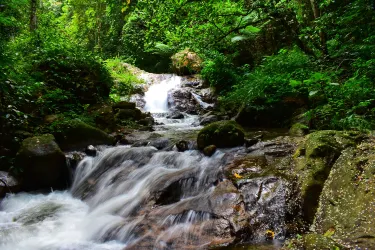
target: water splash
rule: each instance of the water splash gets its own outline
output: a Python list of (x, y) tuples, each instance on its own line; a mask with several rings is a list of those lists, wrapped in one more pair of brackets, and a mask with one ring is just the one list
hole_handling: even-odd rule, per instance
[(177, 76), (171, 76), (171, 77), (164, 80), (157, 84), (155, 84), (151, 85), (146, 93), (144, 98), (146, 102), (145, 106), (145, 110), (152, 113), (159, 113), (168, 112), (168, 92), (173, 89), (179, 87), (181, 83), (181, 77)]

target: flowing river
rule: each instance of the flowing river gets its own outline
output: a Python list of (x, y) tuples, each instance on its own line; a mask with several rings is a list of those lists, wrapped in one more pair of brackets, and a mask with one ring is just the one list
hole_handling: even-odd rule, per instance
[[(248, 195), (244, 198), (224, 176), (223, 171), (224, 166), (231, 162), (236, 154), (243, 153), (242, 149), (219, 150), (211, 157), (207, 157), (197, 150), (188, 150), (182, 153), (176, 150), (162, 151), (152, 147), (139, 147), (119, 146), (102, 149), (96, 157), (85, 157), (76, 168), (73, 183), (70, 190), (40, 194), (22, 193), (9, 195), (0, 202), (0, 250), (105, 250), (140, 249), (207, 249), (212, 242), (223, 243), (233, 241), (234, 234), (245, 234), (241, 231), (248, 220), (244, 211), (252, 213), (251, 223), (256, 224), (258, 229), (251, 233), (251, 241), (265, 241), (264, 231), (271, 228), (276, 239), (284, 240), (285, 234), (284, 229), (285, 183), (278, 178), (255, 179), (243, 185)], [(169, 110), (168, 92), (181, 86), (181, 78), (173, 76), (151, 86), (145, 96), (146, 104), (144, 110), (152, 112), (158, 123), (154, 129), (162, 134), (168, 131), (193, 131), (200, 128), (197, 124), (198, 116), (185, 114), (185, 118), (179, 120), (166, 118)], [(272, 240), (272, 247), (278, 242)]]

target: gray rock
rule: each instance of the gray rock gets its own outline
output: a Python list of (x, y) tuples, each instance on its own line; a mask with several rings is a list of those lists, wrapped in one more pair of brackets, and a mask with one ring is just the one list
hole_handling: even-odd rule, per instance
[(0, 171), (0, 198), (5, 196), (6, 193), (14, 193), (20, 191), (21, 186), (20, 184), (15, 177), (11, 176), (8, 172)]
[(200, 124), (201, 125), (206, 125), (214, 122), (219, 121), (219, 117), (215, 115), (208, 115), (210, 116), (206, 116), (201, 119)]
[(165, 118), (172, 119), (183, 119), (184, 117), (184, 116), (181, 112), (177, 111), (172, 111), (174, 112), (169, 113), (167, 117)]

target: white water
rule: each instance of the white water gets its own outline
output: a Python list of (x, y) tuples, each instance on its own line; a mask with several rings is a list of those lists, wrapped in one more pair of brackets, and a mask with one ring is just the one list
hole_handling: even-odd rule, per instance
[[(136, 228), (147, 225), (147, 220), (142, 214), (134, 215), (154, 194), (171, 184), (171, 181), (181, 181), (181, 196), (175, 204), (162, 206), (154, 211), (160, 215), (152, 219), (154, 225), (165, 229), (158, 232), (153, 232), (155, 237), (151, 247), (156, 249), (163, 248), (166, 241), (182, 237), (187, 241), (194, 225), (210, 220), (210, 213), (194, 211), (185, 206), (196, 199), (202, 199), (211, 192), (211, 186), (220, 168), (220, 161), (223, 155), (218, 153), (213, 158), (206, 158), (196, 151), (189, 151), (184, 153), (172, 152), (159, 152), (153, 148), (139, 148), (117, 147), (106, 149), (97, 158), (87, 157), (77, 167), (73, 185), (70, 191), (62, 192), (55, 192), (45, 195), (24, 194), (9, 195), (0, 203), (0, 250), (119, 250), (141, 241), (145, 236), (138, 232)], [(163, 122), (165, 126), (159, 126), (159, 130), (189, 128), (198, 117), (185, 114), (185, 119), (174, 120), (166, 118), (168, 110), (168, 92), (174, 88), (178, 88), (181, 82), (181, 78), (177, 76), (172, 76), (151, 86), (145, 96), (146, 103), (145, 110), (153, 113), (156, 119)]]
[[(106, 149), (95, 158), (87, 157), (81, 161), (76, 170), (73, 184), (70, 191), (45, 194), (24, 194), (8, 195), (0, 204), (0, 250), (122, 250), (134, 246), (144, 249), (181, 249), (181, 245), (189, 249), (199, 249), (213, 240), (216, 227), (210, 227), (210, 223), (216, 219), (214, 215), (236, 195), (232, 193), (221, 195), (215, 194), (215, 184), (220, 178), (225, 154), (218, 150), (211, 158), (205, 157), (198, 151), (187, 151), (183, 153), (173, 151), (167, 152), (158, 151), (152, 147), (131, 148), (120, 146)], [(168, 105), (168, 91), (179, 87), (181, 78), (173, 76), (151, 86), (145, 96), (146, 110), (152, 112), (156, 120), (165, 123), (156, 127), (162, 130), (170, 129), (177, 130), (191, 128), (191, 124), (197, 120), (198, 116), (186, 115), (184, 119), (167, 119)], [(176, 244), (177, 248), (170, 244)]]
[(153, 113), (163, 113), (168, 112), (168, 92), (171, 90), (176, 88), (180, 86), (181, 82), (181, 77), (177, 76), (171, 76), (171, 77), (164, 80), (157, 84), (155, 84), (151, 85), (146, 93), (144, 98), (146, 102), (145, 109), (147, 111)]
[[(168, 186), (171, 182), (186, 178), (195, 178), (182, 183), (181, 200), (171, 205), (162, 206), (154, 211), (158, 216), (150, 216), (153, 224), (165, 229), (154, 233), (155, 237), (152, 244), (156, 247), (176, 234), (183, 235), (186, 230), (186, 238), (194, 223), (209, 221), (209, 214), (184, 209), (189, 199), (203, 197), (211, 192), (210, 188), (212, 180), (210, 176), (215, 177), (220, 168), (219, 163), (224, 154), (217, 154), (212, 158), (203, 157), (197, 151), (189, 151), (184, 153), (172, 152), (160, 152), (151, 147), (141, 148), (115, 147), (107, 149), (95, 158), (88, 157), (79, 164), (71, 192), (54, 192), (47, 195), (20, 194), (10, 195), (2, 201), (0, 216), (0, 250), (118, 250), (141, 241), (145, 237), (142, 232), (137, 234), (137, 228), (148, 224), (147, 219), (139, 211), (144, 204), (157, 192)], [(72, 196), (85, 197), (83, 201)]]

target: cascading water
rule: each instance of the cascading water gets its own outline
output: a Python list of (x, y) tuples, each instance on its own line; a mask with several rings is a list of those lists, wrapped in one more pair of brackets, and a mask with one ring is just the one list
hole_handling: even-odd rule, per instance
[[(159, 125), (154, 128), (159, 131), (172, 129), (175, 130), (188, 129), (192, 129), (192, 125), (198, 122), (198, 116), (184, 113), (184, 118), (180, 119), (169, 119), (168, 115), (170, 111), (169, 95), (170, 91), (181, 87), (182, 78), (180, 76), (170, 75), (165, 75), (165, 78), (159, 83), (154, 84), (150, 86), (144, 97), (145, 105), (144, 110), (148, 112), (152, 113), (154, 118)], [(147, 82), (147, 75), (143, 77)], [(205, 102), (200, 101), (205, 105)]]
[(145, 94), (145, 102), (146, 100), (145, 110), (152, 113), (165, 113), (169, 111), (168, 106), (168, 92), (173, 89), (179, 87), (181, 83), (181, 77), (177, 76), (171, 76), (171, 77), (164, 80), (157, 84), (154, 84), (150, 86), (148, 90)]
[[(264, 179), (260, 178), (234, 186), (232, 182), (225, 179), (223, 169), (241, 149), (236, 149), (228, 155), (225, 150), (218, 151), (211, 157), (206, 157), (196, 149), (183, 152), (171, 151), (159, 151), (153, 147), (135, 147), (119, 146), (105, 149), (95, 157), (85, 157), (76, 168), (73, 183), (69, 191), (46, 194), (28, 194), (24, 193), (8, 195), (0, 204), (0, 250), (105, 250), (140, 249), (205, 249), (214, 242), (219, 244), (233, 241), (235, 235), (250, 235), (255, 240), (262, 240), (266, 229), (274, 229), (276, 236), (282, 239), (284, 234), (282, 230), (284, 221), (285, 191), (284, 183), (275, 178)], [(146, 94), (146, 109), (156, 114), (168, 112), (167, 96), (170, 90), (179, 86), (181, 80), (176, 75), (158, 84), (151, 86)], [(250, 223), (254, 223), (258, 229), (250, 232), (244, 231)], [(159, 120), (175, 124), (163, 115)], [(181, 125), (169, 128), (180, 129)], [(247, 195), (241, 195), (242, 189)]]

